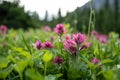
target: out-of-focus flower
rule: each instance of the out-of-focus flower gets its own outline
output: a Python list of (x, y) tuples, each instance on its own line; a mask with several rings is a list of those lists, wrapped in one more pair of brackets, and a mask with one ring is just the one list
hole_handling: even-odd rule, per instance
[(44, 29), (46, 31), (51, 31), (51, 28), (49, 26), (45, 26)]
[(0, 33), (1, 35), (5, 35), (6, 34), (8, 29), (7, 27), (8, 26), (2, 25), (0, 27)]
[(98, 35), (97, 38), (100, 42), (104, 44), (108, 42), (107, 41), (108, 36), (106, 35)]
[(54, 36), (51, 36), (50, 39), (51, 42), (53, 42), (54, 38)]
[(43, 42), (43, 47), (46, 48), (53, 48), (53, 44), (51, 42), (47, 41), (44, 43)]
[(66, 41), (67, 40), (71, 39), (71, 36), (67, 35), (65, 37)]
[(54, 63), (57, 63), (58, 65), (62, 63), (63, 61), (63, 59), (61, 57), (57, 56), (54, 58)]
[(70, 40), (65, 40), (64, 43), (64, 48), (70, 52), (75, 56), (76, 56), (77, 48), (76, 49), (77, 45), (76, 42), (72, 40), (68, 39)]
[(86, 34), (76, 33), (78, 34), (73, 34), (73, 39), (77, 44), (78, 45), (84, 43), (87, 39), (85, 35)]
[(54, 27), (54, 32), (59, 35), (61, 36), (66, 30), (65, 29), (63, 24), (57, 24), (55, 28)]
[(36, 47), (39, 51), (42, 47), (42, 44), (38, 39), (35, 44)]
[(91, 47), (92, 43), (90, 42), (85, 42), (84, 44), (83, 42), (81, 49), (85, 49)]
[(92, 32), (91, 30), (91, 36), (97, 36), (99, 33), (97, 31), (93, 30)]
[(100, 62), (100, 60), (96, 58), (93, 58), (91, 61), (91, 63), (96, 64)]

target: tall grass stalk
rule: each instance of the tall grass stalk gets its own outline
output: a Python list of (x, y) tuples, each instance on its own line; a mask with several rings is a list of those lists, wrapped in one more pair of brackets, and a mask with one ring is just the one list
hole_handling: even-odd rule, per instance
[[(88, 38), (90, 35), (91, 26), (93, 30), (94, 29), (95, 19), (95, 13), (93, 9), (93, 0), (91, 0), (90, 4), (91, 2), (90, 11), (89, 23), (88, 30)], [(94, 18), (94, 19), (93, 20), (93, 18)]]

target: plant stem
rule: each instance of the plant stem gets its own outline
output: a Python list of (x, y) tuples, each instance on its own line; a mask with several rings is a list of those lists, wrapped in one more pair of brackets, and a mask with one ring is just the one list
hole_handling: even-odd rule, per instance
[(44, 68), (44, 76), (46, 76), (46, 71), (47, 63), (45, 63)]
[(89, 23), (88, 30), (88, 38), (90, 35), (90, 31), (92, 20), (93, 9), (92, 4), (93, 6), (93, 0), (91, 0), (91, 4), (90, 13)]
[(23, 77), (21, 73), (19, 71), (20, 79), (21, 80), (23, 80)]

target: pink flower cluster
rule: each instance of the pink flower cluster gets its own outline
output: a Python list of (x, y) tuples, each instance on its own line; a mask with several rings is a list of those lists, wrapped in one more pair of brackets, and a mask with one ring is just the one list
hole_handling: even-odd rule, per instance
[(43, 47), (46, 48), (53, 48), (53, 44), (51, 42), (47, 41), (43, 43)]
[(5, 35), (6, 34), (8, 29), (6, 25), (1, 25), (0, 28), (0, 33), (1, 35)]
[(57, 56), (54, 58), (54, 63), (57, 63), (59, 66), (63, 61), (63, 59), (61, 57)]
[(42, 44), (38, 39), (35, 44), (36, 47), (39, 51), (42, 47)]
[(99, 33), (97, 31), (93, 30), (92, 32), (91, 30), (91, 36), (98, 36)]
[(48, 26), (44, 26), (44, 30), (47, 31), (52, 31), (50, 27)]
[(77, 44), (78, 45), (84, 43), (87, 39), (85, 35), (86, 34), (76, 33), (78, 34), (73, 34), (73, 39)]
[(65, 29), (63, 24), (57, 24), (55, 28), (54, 27), (54, 32), (60, 36), (64, 33), (65, 33), (66, 30)]
[(64, 48), (70, 52), (75, 56), (76, 56), (77, 46), (76, 42), (72, 40), (68, 39), (70, 40), (65, 40), (64, 43)]
[(91, 63), (96, 64), (100, 62), (100, 60), (96, 58), (93, 58), (91, 61)]
[(98, 35), (97, 38), (100, 42), (104, 44), (107, 43), (108, 36), (106, 35)]
[(91, 38), (93, 36), (97, 37), (95, 38), (101, 42), (99, 43), (103, 43), (103, 44), (107, 43), (108, 35), (103, 34), (99, 34), (98, 32), (94, 30), (94, 31), (91, 32)]
[(80, 47), (82, 49), (88, 48), (93, 44), (89, 42), (90, 43), (86, 42), (87, 38), (86, 38), (85, 34), (77, 33), (75, 34), (73, 34), (71, 39), (71, 37), (67, 35), (66, 37), (65, 35), (66, 40), (64, 42), (64, 47), (67, 51), (71, 52), (74, 56), (76, 56), (76, 52), (79, 51)]
[(37, 40), (35, 44), (36, 48), (39, 50), (45, 48), (53, 48), (53, 44), (51, 42), (47, 41), (43, 43), (38, 40)]

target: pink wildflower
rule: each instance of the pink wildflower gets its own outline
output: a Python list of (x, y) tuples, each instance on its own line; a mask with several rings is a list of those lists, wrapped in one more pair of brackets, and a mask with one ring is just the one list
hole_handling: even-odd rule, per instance
[(45, 26), (44, 29), (46, 31), (51, 31), (51, 28), (49, 26)]
[(97, 38), (100, 42), (104, 44), (108, 42), (107, 41), (108, 36), (106, 35), (98, 35)]
[(75, 56), (76, 56), (77, 48), (76, 49), (77, 45), (73, 40), (67, 40), (65, 41), (64, 42), (64, 48), (70, 52)]
[(87, 39), (85, 35), (86, 34), (76, 33), (78, 34), (73, 34), (73, 39), (77, 44), (78, 45), (85, 42)]
[(91, 61), (91, 63), (96, 64), (100, 62), (100, 60), (96, 58), (93, 58)]
[(68, 35), (66, 35), (65, 38), (67, 40), (71, 39), (72, 38)]
[(91, 36), (97, 36), (99, 33), (96, 31), (94, 29), (91, 33)]
[(44, 43), (43, 42), (43, 47), (46, 48), (53, 48), (53, 44), (51, 42), (47, 41)]
[(42, 48), (42, 44), (38, 39), (35, 44), (37, 49), (40, 50)]
[(50, 39), (51, 42), (55, 41), (54, 40), (54, 36), (51, 36)]
[(62, 63), (63, 61), (63, 59), (61, 57), (57, 56), (54, 58), (54, 62), (58, 64), (58, 65)]
[(65, 29), (63, 24), (57, 24), (55, 28), (54, 27), (54, 32), (59, 35), (61, 36), (66, 30)]
[(1, 25), (0, 28), (0, 34), (5, 35), (8, 29), (5, 25)]

